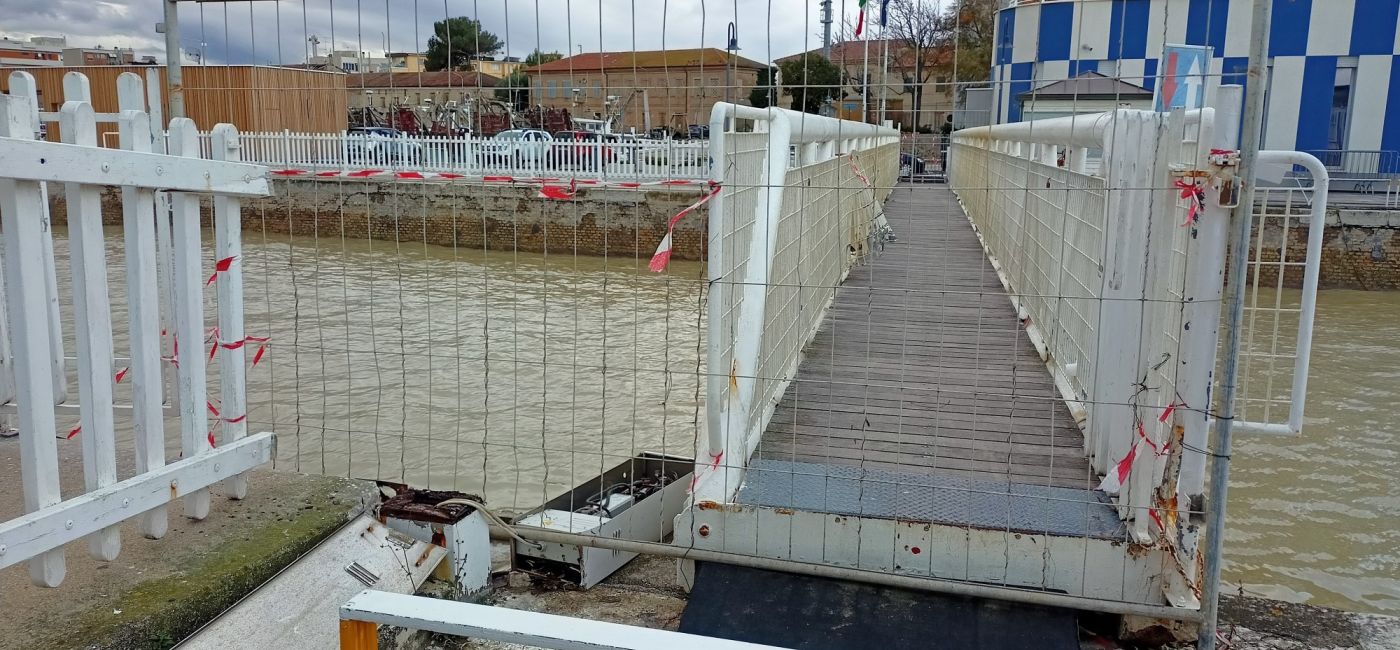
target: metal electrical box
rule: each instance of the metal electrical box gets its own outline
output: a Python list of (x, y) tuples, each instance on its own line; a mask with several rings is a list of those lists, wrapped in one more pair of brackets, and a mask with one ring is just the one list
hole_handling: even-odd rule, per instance
[[(536, 528), (637, 541), (662, 542), (670, 537), (675, 519), (686, 501), (688, 484), (694, 463), (693, 459), (650, 453), (644, 453), (618, 465), (599, 476), (523, 515), (514, 521), (517, 528)], [(597, 584), (636, 556), (632, 553), (557, 543), (544, 543), (534, 546), (514, 541), (512, 556), (513, 567), (519, 570), (550, 573), (588, 589)]]

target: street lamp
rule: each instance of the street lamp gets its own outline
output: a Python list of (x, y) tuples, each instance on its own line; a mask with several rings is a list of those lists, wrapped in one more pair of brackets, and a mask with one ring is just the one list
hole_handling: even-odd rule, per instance
[[(734, 82), (734, 68), (736, 60), (736, 52), (740, 50), (737, 37), (737, 28), (734, 22), (728, 23), (728, 35), (726, 49), (727, 53), (726, 70), (725, 97), (726, 103), (733, 103), (732, 98), (732, 94)], [(729, 118), (725, 118), (727, 130)]]

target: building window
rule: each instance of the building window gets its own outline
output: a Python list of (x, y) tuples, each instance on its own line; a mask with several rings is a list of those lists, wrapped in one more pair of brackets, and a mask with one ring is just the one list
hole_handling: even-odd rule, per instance
[(1328, 129), (1328, 149), (1335, 150), (1346, 149), (1347, 133), (1349, 127), (1355, 72), (1355, 68), (1339, 66), (1336, 70), (1331, 111)]

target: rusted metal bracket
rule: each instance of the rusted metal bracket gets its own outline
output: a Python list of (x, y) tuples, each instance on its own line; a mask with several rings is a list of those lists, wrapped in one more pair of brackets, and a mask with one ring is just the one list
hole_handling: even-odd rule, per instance
[(455, 524), (474, 512), (475, 508), (459, 502), (448, 502), (457, 499), (465, 499), (484, 504), (482, 497), (456, 491), (442, 491), (413, 489), (404, 484), (382, 481), (376, 483), (382, 488), (388, 488), (395, 492), (393, 496), (385, 497), (379, 506), (378, 511), (380, 521), (390, 518), (426, 523), (447, 524)]

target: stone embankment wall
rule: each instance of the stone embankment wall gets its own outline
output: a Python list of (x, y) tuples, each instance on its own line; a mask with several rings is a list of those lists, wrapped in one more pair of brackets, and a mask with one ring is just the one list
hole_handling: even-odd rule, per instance
[[(1400, 290), (1400, 211), (1346, 209), (1329, 209), (1324, 237), (1322, 263), (1320, 269), (1319, 286), (1324, 289), (1333, 288), (1373, 290)], [(1263, 242), (1269, 251), (1259, 269), (1259, 283), (1263, 286), (1276, 286), (1280, 266), (1267, 262), (1278, 262), (1279, 243), (1286, 239), (1285, 262), (1306, 260), (1308, 229), (1306, 219), (1291, 221), (1286, 229), (1281, 218), (1270, 218), (1264, 222)], [(1303, 273), (1302, 266), (1286, 266), (1284, 272), (1284, 287), (1301, 288)], [(1257, 225), (1253, 237), (1261, 236)]]
[[(461, 247), (530, 252), (651, 258), (671, 217), (701, 197), (700, 187), (652, 190), (580, 188), (573, 199), (560, 200), (541, 198), (535, 185), (436, 184), (365, 180), (347, 181), (275, 180), (271, 197), (244, 201), (242, 212), (245, 236), (261, 232), (305, 236), (367, 238)], [(708, 211), (704, 206), (678, 222), (673, 242), (675, 259), (702, 260), (705, 254)], [(104, 220), (115, 226), (121, 221), (120, 191), (110, 187), (103, 194)], [(61, 186), (51, 187), (51, 208), (56, 224), (65, 224), (65, 204)]]

